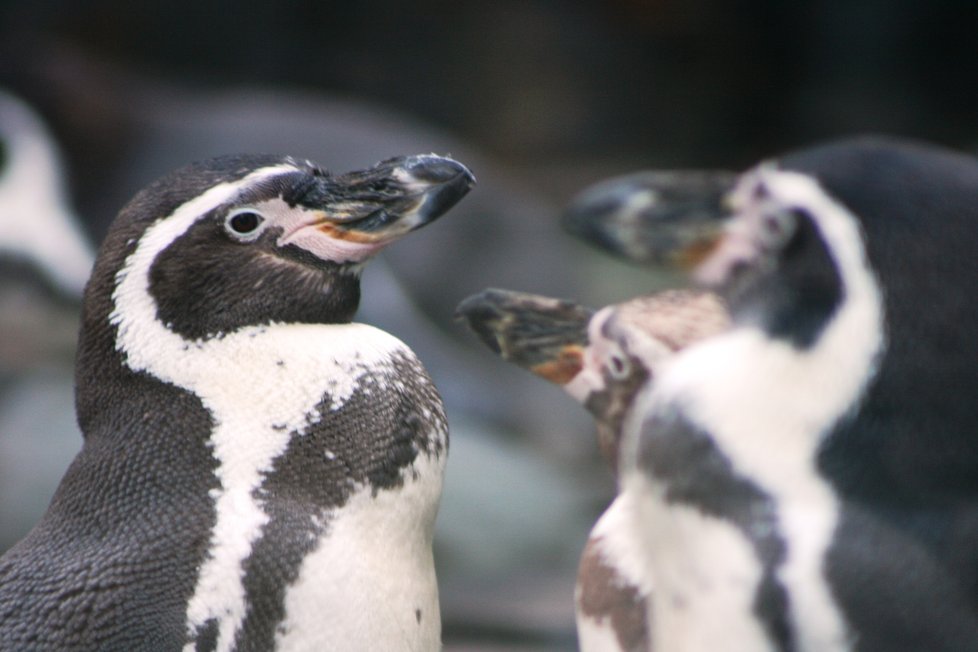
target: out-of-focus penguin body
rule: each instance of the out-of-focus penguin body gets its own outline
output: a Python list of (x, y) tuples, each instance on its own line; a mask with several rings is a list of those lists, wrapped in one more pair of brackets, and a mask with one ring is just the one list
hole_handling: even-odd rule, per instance
[(147, 187), (124, 208), (103, 245), (85, 296), (77, 366), (77, 409), (85, 441), (40, 524), (0, 560), (0, 649), (426, 649), (440, 646), (440, 624), (431, 542), (447, 445), (445, 417), (438, 394), (415, 355), (394, 337), (374, 328), (350, 322), (359, 300), (359, 268), (379, 248), (442, 214), (467, 192), (473, 179), (462, 165), (432, 155), (388, 160), (366, 171), (333, 177), (309, 163), (278, 157), (225, 157), (186, 167)]
[(50, 499), (56, 484), (80, 446), (81, 437), (74, 422), (72, 369), (82, 292), (94, 261), (94, 250), (82, 233), (67, 196), (60, 154), (41, 118), (20, 99), (0, 89), (0, 531), (0, 554), (23, 536), (37, 520)]
[(978, 538), (978, 448), (975, 435), (978, 352), (964, 325), (978, 319), (969, 288), (978, 287), (978, 270), (972, 250), (978, 231), (978, 164), (971, 158), (913, 142), (860, 138), (806, 150), (760, 166), (741, 176), (728, 198), (730, 213), (723, 236), (696, 269), (697, 279), (726, 298), (734, 321), (729, 331), (683, 350), (636, 404), (641, 418), (627, 425), (622, 458), (623, 491), (632, 498), (632, 523), (656, 582), (653, 650), (970, 650), (978, 647), (978, 559), (973, 555)]
[[(489, 290), (464, 300), (458, 311), (486, 344), (503, 357), (561, 386), (592, 413), (597, 424), (599, 447), (613, 470), (617, 470), (622, 427), (630, 415), (635, 396), (654, 380), (657, 373), (676, 351), (725, 328), (729, 322), (723, 304), (711, 293), (676, 291), (641, 297), (593, 312), (570, 302), (516, 292)], [(580, 561), (575, 595), (576, 621), (580, 648), (586, 652), (625, 652), (647, 650), (650, 635), (646, 609), (653, 596), (655, 581), (646, 571), (643, 552), (631, 531), (629, 497), (619, 494), (599, 519), (589, 535)]]
[(13, 95), (0, 90), (0, 225), (4, 226), (0, 241), (0, 254), (31, 265), (40, 271), (49, 287), (65, 297), (73, 298), (80, 295), (93, 263), (93, 250), (82, 233), (69, 201), (64, 183), (60, 155), (46, 127), (30, 107)]

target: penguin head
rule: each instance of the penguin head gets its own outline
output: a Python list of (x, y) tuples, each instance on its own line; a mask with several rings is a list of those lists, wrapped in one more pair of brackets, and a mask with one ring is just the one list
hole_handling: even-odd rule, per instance
[(978, 163), (971, 157), (908, 140), (865, 137), (834, 142), (792, 153), (764, 163), (742, 175), (725, 202), (727, 210), (721, 213), (724, 231), (695, 272), (695, 279), (724, 293), (740, 322), (756, 323), (773, 336), (803, 347), (811, 344), (843, 303), (878, 301), (884, 303), (886, 338), (899, 347), (921, 347), (927, 341), (947, 340), (947, 316), (962, 316), (970, 311), (952, 288), (978, 281), (978, 274), (967, 245), (978, 227), (973, 197), (978, 196)]
[(810, 346), (846, 296), (856, 285), (872, 283), (858, 220), (854, 214), (830, 195), (810, 176), (766, 163), (744, 175), (727, 199), (731, 213), (728, 217), (721, 237), (696, 270), (695, 277), (699, 282), (720, 292), (725, 297), (738, 323), (758, 326), (770, 336), (800, 347)]
[(37, 277), (51, 294), (77, 305), (94, 260), (94, 250), (81, 228), (81, 223), (71, 207), (68, 195), (67, 177), (58, 147), (53, 135), (33, 108), (18, 97), (0, 89), (0, 267), (11, 267), (12, 275), (21, 280), (28, 276)]
[(727, 326), (726, 311), (717, 297), (708, 293), (686, 292), (667, 292), (640, 297), (593, 312), (572, 302), (505, 290), (491, 289), (469, 297), (460, 304), (456, 314), (465, 321), (486, 345), (502, 357), (561, 387), (592, 413), (597, 424), (599, 446), (612, 467), (616, 467), (623, 422), (637, 394), (654, 375), (656, 367), (676, 350)]
[(597, 418), (600, 449), (616, 470), (625, 423), (639, 393), (653, 383), (662, 366), (678, 351), (702, 339), (728, 328), (729, 318), (723, 302), (715, 294), (690, 291), (667, 291), (639, 297), (604, 308), (596, 313), (588, 325), (588, 345), (582, 355), (581, 371), (565, 386), (565, 390), (580, 401)]
[[(160, 179), (141, 191), (120, 213), (103, 244), (86, 296), (86, 320), (99, 319), (112, 309), (113, 295), (122, 291), (144, 293), (142, 300), (151, 305), (156, 319), (187, 340), (206, 339), (252, 325), (276, 322), (333, 323), (350, 321), (359, 302), (359, 273), (364, 262), (392, 241), (440, 216), (468, 192), (475, 180), (465, 167), (451, 159), (427, 155), (389, 159), (367, 170), (333, 176), (310, 162), (272, 156), (227, 156), (189, 165)], [(122, 280), (133, 275), (143, 276), (138, 283), (122, 286)]]
[[(877, 287), (882, 313), (879, 336), (883, 341), (874, 381), (851, 423), (842, 426), (823, 451), (821, 466), (841, 483), (868, 500), (918, 502), (936, 495), (959, 497), (977, 492), (978, 452), (971, 444), (978, 411), (970, 398), (978, 389), (978, 349), (969, 330), (960, 326), (978, 321), (978, 307), (972, 299), (971, 288), (978, 287), (978, 267), (975, 263), (974, 244), (978, 238), (978, 161), (972, 156), (913, 140), (873, 137), (833, 142), (780, 157), (776, 166), (786, 176), (795, 175), (820, 190), (833, 206), (815, 213), (842, 289), (840, 303), (866, 306), (871, 295), (857, 279), (869, 277)], [(843, 212), (855, 227), (835, 233), (825, 216)], [(855, 355), (861, 346), (857, 332), (850, 334), (849, 356)], [(869, 272), (861, 272), (858, 249)], [(778, 266), (785, 270), (787, 250)]]
[[(841, 290), (833, 263), (816, 224), (819, 212), (834, 205), (818, 187), (808, 187), (802, 174), (783, 170), (773, 163), (765, 163), (738, 177), (722, 171), (648, 172), (609, 180), (585, 191), (569, 208), (565, 222), (571, 232), (617, 255), (645, 264), (694, 270), (699, 283), (723, 296), (739, 322), (753, 321), (776, 336), (783, 336), (798, 342), (808, 341), (836, 304)], [(805, 324), (794, 324), (801, 314)]]

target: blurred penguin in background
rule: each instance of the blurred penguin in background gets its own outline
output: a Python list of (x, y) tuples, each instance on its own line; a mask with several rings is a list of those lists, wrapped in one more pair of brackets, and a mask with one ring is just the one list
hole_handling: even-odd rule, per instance
[(81, 293), (94, 261), (93, 249), (71, 207), (64, 181), (64, 171), (60, 153), (43, 121), (25, 102), (8, 92), (0, 91), (0, 333), (0, 465), (0, 550), (4, 550), (30, 529), (46, 506), (56, 482), (82, 443), (73, 410), (73, 362)]

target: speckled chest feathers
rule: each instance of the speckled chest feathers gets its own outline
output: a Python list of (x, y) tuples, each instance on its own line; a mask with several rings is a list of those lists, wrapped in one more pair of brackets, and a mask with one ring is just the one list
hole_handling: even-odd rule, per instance
[(85, 442), (41, 523), (0, 561), (0, 649), (253, 650), (278, 649), (435, 649), (441, 640), (431, 541), (448, 442), (443, 404), (424, 368), (403, 342), (373, 327), (350, 322), (359, 300), (359, 270), (372, 252), (439, 215), (464, 195), (473, 180), (467, 170), (450, 159), (423, 156), (394, 159), (362, 172), (333, 177), (309, 163), (278, 157), (227, 157), (184, 168), (140, 192), (121, 213), (102, 248), (85, 299), (77, 369), (77, 407)]

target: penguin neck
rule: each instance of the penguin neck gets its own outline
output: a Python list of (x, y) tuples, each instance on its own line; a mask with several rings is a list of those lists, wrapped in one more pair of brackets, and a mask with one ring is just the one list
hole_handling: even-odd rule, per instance
[[(349, 323), (356, 312), (360, 298), (360, 263), (324, 260), (294, 245), (275, 246), (275, 254), (249, 248), (216, 249), (209, 243), (209, 229), (191, 229), (177, 237), (158, 253), (143, 244), (125, 260), (116, 292), (118, 298), (129, 298), (127, 293), (138, 292), (146, 305), (129, 302), (129, 307), (138, 307), (143, 320), (153, 318), (187, 340), (201, 340), (222, 336), (248, 326), (275, 323)], [(149, 241), (157, 238), (157, 231), (165, 231), (169, 224), (161, 224), (148, 231), (144, 238)], [(147, 283), (134, 282), (144, 275)]]
[(636, 358), (632, 358), (631, 373), (625, 378), (613, 380), (607, 370), (603, 371), (603, 387), (587, 394), (583, 401), (583, 405), (593, 416), (596, 424), (599, 449), (615, 476), (618, 477), (618, 470), (622, 435), (625, 423), (638, 393), (650, 381), (652, 373)]
[[(813, 339), (804, 346), (774, 335), (753, 320), (736, 321), (730, 332), (707, 340), (680, 353), (661, 380), (663, 393), (689, 403), (690, 415), (716, 437), (722, 449), (744, 460), (744, 467), (758, 480), (769, 472), (789, 489), (798, 470), (811, 473), (817, 450), (827, 436), (859, 408), (876, 373), (884, 347), (884, 313), (882, 293), (859, 245), (846, 247), (833, 246), (843, 288), (839, 305), (829, 314)], [(834, 224), (834, 241), (861, 242), (853, 220)], [(783, 455), (771, 454), (778, 449), (785, 451)]]

